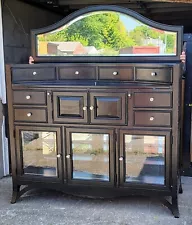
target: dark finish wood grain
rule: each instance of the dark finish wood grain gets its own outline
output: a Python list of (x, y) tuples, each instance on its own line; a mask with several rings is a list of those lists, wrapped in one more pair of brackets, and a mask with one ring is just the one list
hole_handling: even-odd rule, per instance
[(171, 112), (166, 112), (148, 111), (134, 111), (134, 125), (136, 126), (140, 126), (155, 127), (153, 126), (162, 127), (170, 127), (172, 122), (171, 119)]
[(87, 112), (88, 108), (87, 103), (87, 93), (83, 92), (75, 92), (77, 93), (71, 92), (53, 92), (54, 115), (54, 122), (73, 123), (77, 123), (75, 122), (82, 123), (86, 123), (87, 121)]
[(141, 107), (146, 108), (144, 107), (155, 108), (171, 108), (172, 106), (172, 93), (168, 93), (164, 92), (163, 93), (157, 92), (143, 92), (145, 93), (140, 92), (138, 93), (134, 93), (134, 107)]
[(86, 67), (81, 66), (83, 65), (75, 66), (71, 65), (73, 66), (60, 67), (59, 70), (59, 79), (69, 80), (73, 79), (80, 80), (84, 79), (88, 80), (92, 80), (96, 79), (96, 76), (95, 67), (88, 66)]
[(39, 123), (47, 122), (47, 113), (46, 109), (42, 109), (26, 108), (15, 108), (14, 111), (14, 117), (15, 121), (24, 122), (41, 122)]
[(134, 68), (130, 67), (126, 67), (120, 66), (122, 67), (118, 66), (118, 67), (113, 66), (111, 67), (99, 67), (99, 79), (110, 80), (116, 80), (129, 81), (134, 79)]
[(42, 68), (38, 68), (32, 67), (34, 68), (26, 68), (28, 69), (22, 68), (13, 68), (12, 71), (12, 80), (13, 82), (24, 81), (33, 81), (50, 80), (54, 80), (56, 79), (55, 68), (45, 68), (47, 67)]
[(13, 91), (13, 104), (28, 105), (46, 105), (46, 93), (42, 91), (26, 91), (28, 90), (16, 91), (17, 90)]
[(137, 67), (136, 69), (135, 80), (140, 81), (158, 82), (167, 83), (172, 83), (172, 69), (170, 68), (157, 68), (153, 67), (149, 68), (143, 67), (145, 68)]

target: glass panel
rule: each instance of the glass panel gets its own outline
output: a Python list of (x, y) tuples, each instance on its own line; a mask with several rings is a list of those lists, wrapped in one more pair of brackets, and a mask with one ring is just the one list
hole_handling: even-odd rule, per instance
[(82, 15), (57, 29), (47, 33), (37, 35), (37, 55), (41, 56), (111, 56), (152, 55), (176, 55), (177, 45), (177, 33), (158, 29), (147, 25), (139, 21), (132, 17), (122, 13), (111, 11), (99, 11), (97, 12), (93, 12)]
[(73, 179), (94, 180), (109, 181), (109, 135), (107, 134), (100, 134), (80, 133), (72, 133), (72, 141), (73, 163)]
[(132, 135), (125, 135), (125, 156), (126, 162), (125, 160), (126, 173), (125, 182), (137, 182), (142, 183), (157, 184), (164, 185), (165, 173), (165, 136), (154, 136)]
[(52, 132), (30, 131), (22, 131), (21, 134), (22, 141), (23, 161), (23, 166), (24, 174), (29, 174), (47, 176), (57, 176), (57, 158), (56, 153), (57, 155), (56, 136), (56, 132)]

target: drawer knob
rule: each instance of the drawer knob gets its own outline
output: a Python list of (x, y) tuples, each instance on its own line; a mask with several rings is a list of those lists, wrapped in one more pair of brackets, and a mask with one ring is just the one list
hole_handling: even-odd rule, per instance
[(33, 73), (34, 76), (38, 74), (37, 73), (35, 70)]
[(32, 96), (28, 95), (26, 97), (27, 100), (31, 99), (31, 97)]
[(153, 96), (151, 99), (150, 97), (150, 102), (153, 102), (154, 100)]
[(87, 109), (86, 105), (84, 108), (83, 106), (83, 111), (86, 111)]
[(94, 108), (93, 106), (90, 106), (90, 107), (91, 112)]
[(129, 93), (128, 95), (129, 99), (131, 97), (131, 93)]
[(158, 74), (155, 72), (151, 72), (151, 76), (156, 76)]
[(69, 159), (70, 157), (70, 155), (66, 155), (66, 158)]
[(153, 121), (154, 119), (154, 117), (150, 117), (150, 121)]
[(123, 161), (123, 157), (121, 157), (120, 156), (119, 161)]
[(118, 75), (118, 73), (119, 72), (115, 71), (113, 73), (114, 76)]
[(61, 158), (61, 156), (63, 155), (59, 154), (58, 153), (57, 158)]
[(31, 111), (30, 113), (27, 113), (27, 117), (31, 117), (32, 115)]
[(75, 71), (75, 74), (78, 75), (79, 73), (79, 71)]

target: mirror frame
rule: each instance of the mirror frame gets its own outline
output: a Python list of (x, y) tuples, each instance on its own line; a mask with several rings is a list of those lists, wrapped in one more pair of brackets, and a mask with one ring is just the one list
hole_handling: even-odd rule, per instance
[[(182, 51), (183, 26), (176, 26), (161, 24), (144, 17), (136, 12), (129, 9), (118, 6), (112, 5), (102, 5), (100, 6), (92, 6), (84, 8), (74, 12), (58, 22), (54, 24), (44, 28), (39, 29), (31, 30), (31, 46), (32, 54), (31, 54), (34, 59), (34, 63), (49, 62), (67, 62), (71, 63), (77, 62), (81, 63), (82, 62), (98, 63), (105, 62), (124, 62), (122, 63), (131, 62), (158, 62), (162, 61), (171, 62), (180, 61), (180, 55)], [(122, 13), (126, 15), (130, 16), (139, 21), (145, 24), (158, 29), (177, 33), (177, 51), (176, 55), (172, 56), (156, 56), (158, 55), (152, 56), (153, 55), (148, 56), (144, 55), (136, 56), (137, 55), (131, 56), (37, 56), (37, 35), (47, 33), (60, 27), (67, 24), (67, 23), (84, 14), (85, 14), (97, 11), (112, 11)]]

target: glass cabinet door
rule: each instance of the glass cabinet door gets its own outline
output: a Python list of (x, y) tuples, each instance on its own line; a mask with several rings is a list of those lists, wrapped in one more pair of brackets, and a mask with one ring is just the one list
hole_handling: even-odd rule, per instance
[(60, 144), (58, 140), (60, 136), (60, 129), (54, 128), (45, 128), (17, 127), (16, 132), (17, 150), (18, 160), (20, 171), (19, 170), (20, 175), (29, 176), (35, 176), (40, 178), (44, 177), (45, 178), (49, 178), (60, 179), (61, 156), (61, 152)]
[(68, 128), (67, 131), (67, 156), (66, 154), (68, 169), (68, 179), (72, 181), (81, 182), (92, 182), (101, 183), (99, 182), (114, 183), (114, 175), (113, 170), (114, 166), (113, 153), (114, 155), (113, 148), (113, 130), (95, 129), (82, 129)]
[(168, 186), (169, 166), (169, 155), (168, 153), (170, 148), (169, 135), (167, 132), (155, 132), (157, 131), (152, 132), (146, 131), (148, 132), (131, 132), (121, 131), (120, 136), (121, 147), (120, 152), (119, 158), (120, 170), (121, 175), (120, 178), (121, 184), (140, 184), (145, 185), (150, 184), (164, 186)]

